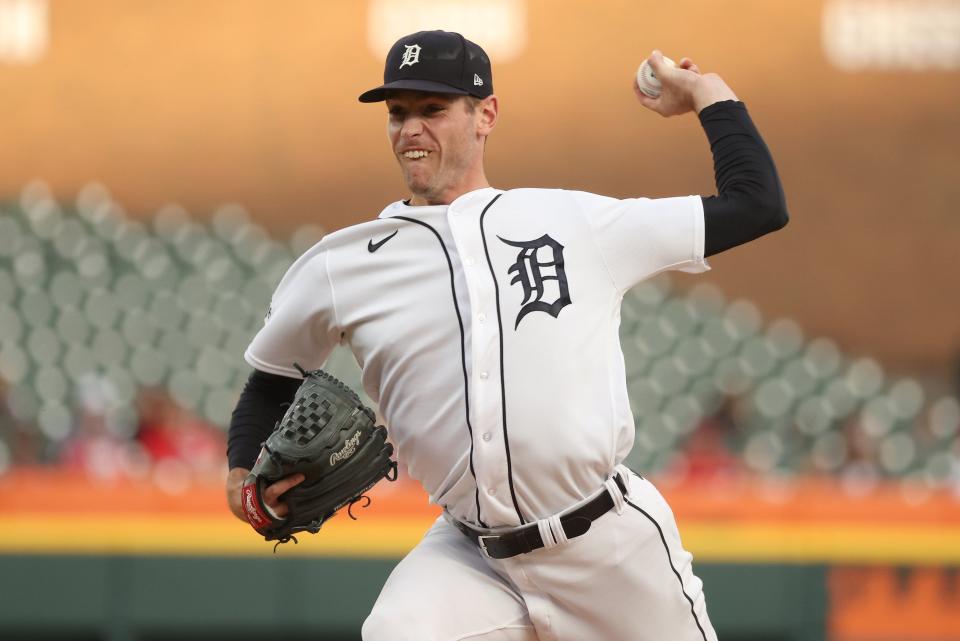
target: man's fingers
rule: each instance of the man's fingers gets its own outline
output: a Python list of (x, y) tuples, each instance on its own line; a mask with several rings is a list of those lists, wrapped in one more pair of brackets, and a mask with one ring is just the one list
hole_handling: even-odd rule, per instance
[(648, 98), (640, 89), (636, 78), (634, 77), (632, 84), (633, 91), (640, 101), (643, 103), (644, 99)]
[[(684, 74), (682, 72), (683, 67), (671, 61), (668, 62), (659, 50), (654, 50), (648, 58), (649, 63), (656, 77), (663, 84), (665, 80), (669, 84), (674, 84), (680, 81)], [(697, 69), (694, 73), (700, 73)], [(685, 58), (684, 60), (690, 60)]]
[(645, 107), (660, 114), (659, 107), (660, 102), (659, 98), (652, 98), (641, 91), (638, 85), (636, 78), (634, 78), (632, 84), (633, 90), (640, 103)]
[(296, 474), (289, 477), (284, 478), (268, 487), (264, 492), (264, 500), (270, 508), (274, 515), (279, 518), (285, 518), (290, 510), (285, 503), (279, 501), (279, 497), (287, 491), (305, 480), (304, 474)]
[(662, 103), (660, 98), (652, 98), (641, 91), (634, 81), (634, 91), (637, 98), (641, 105), (654, 112), (661, 115), (664, 115), (662, 111)]
[(302, 474), (296, 474), (280, 480), (266, 488), (264, 491), (264, 501), (273, 508), (281, 495), (291, 488), (302, 482), (306, 477)]
[(699, 75), (700, 73), (699, 67), (689, 58), (685, 57), (681, 59), (679, 64), (680, 68), (688, 70), (693, 72)]
[(655, 74), (659, 75), (664, 65), (662, 53), (658, 50), (654, 49), (648, 59), (649, 63), (653, 70)]

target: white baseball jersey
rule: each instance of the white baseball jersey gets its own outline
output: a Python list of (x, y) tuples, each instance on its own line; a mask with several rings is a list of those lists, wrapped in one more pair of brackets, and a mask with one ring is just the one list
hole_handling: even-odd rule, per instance
[(364, 389), (379, 405), (401, 463), (453, 517), (487, 527), (515, 526), (553, 515), (595, 493), (633, 446), (634, 429), (619, 338), (621, 296), (633, 285), (663, 270), (705, 271), (703, 207), (700, 197), (619, 200), (582, 192), (536, 189), (499, 190), (487, 188), (466, 193), (447, 206), (410, 207), (399, 201), (387, 207), (377, 219), (330, 234), (293, 264), (277, 288), (265, 324), (244, 354), (257, 370), (297, 377), (294, 361), (307, 368), (320, 367), (338, 342), (348, 345), (361, 365)]

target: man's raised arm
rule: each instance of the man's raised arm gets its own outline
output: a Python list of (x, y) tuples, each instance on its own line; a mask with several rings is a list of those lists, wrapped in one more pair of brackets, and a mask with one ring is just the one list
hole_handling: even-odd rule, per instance
[(650, 57), (650, 64), (663, 86), (659, 98), (645, 96), (634, 81), (634, 91), (644, 106), (666, 117), (683, 114), (692, 111), (697, 113), (711, 146), (718, 195), (703, 197), (705, 238), (705, 256), (711, 256), (784, 227), (788, 221), (788, 214), (781, 184), (772, 157), (743, 104), (719, 75), (714, 73), (702, 74), (691, 59), (683, 58), (677, 68), (665, 62), (661, 54), (656, 51)]

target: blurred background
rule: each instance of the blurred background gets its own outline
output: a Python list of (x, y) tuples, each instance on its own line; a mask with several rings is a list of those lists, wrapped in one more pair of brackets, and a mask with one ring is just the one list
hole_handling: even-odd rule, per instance
[[(467, 0), (203, 0), (0, 0), (0, 594), (0, 637), (12, 639), (239, 639), (282, 635), (359, 640), (359, 626), (392, 566), (416, 543), (438, 512), (409, 479), (375, 490), (373, 505), (355, 522), (340, 518), (276, 553), (225, 509), (225, 426), (249, 369), (241, 358), (286, 267), (325, 233), (375, 217), (386, 203), (407, 197), (386, 143), (384, 106), (359, 104), (355, 97), (380, 81), (385, 50), (402, 34), (435, 27), (461, 31), (491, 54), (502, 117), (488, 145), (488, 175), (496, 187), (564, 187), (623, 197), (714, 193), (711, 156), (695, 117), (665, 120), (640, 108), (629, 87), (638, 64), (655, 47), (721, 74), (745, 102), (778, 163), (792, 219), (785, 231), (712, 259), (707, 275), (659, 277), (632, 290), (623, 304), (622, 338), (638, 435), (628, 463), (653, 478), (671, 503), (705, 584), (710, 613), (721, 640), (960, 641), (960, 267), (960, 2), (953, 0), (623, 1)], [(359, 390), (359, 369), (348, 350), (336, 351), (328, 368)]]

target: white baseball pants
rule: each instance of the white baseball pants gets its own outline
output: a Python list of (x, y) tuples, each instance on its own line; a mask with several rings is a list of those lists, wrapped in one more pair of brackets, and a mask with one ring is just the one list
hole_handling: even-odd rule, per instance
[(631, 473), (627, 500), (595, 521), (587, 533), (564, 544), (501, 560), (488, 559), (477, 545), (440, 517), (416, 547), (394, 568), (363, 627), (362, 638), (366, 641), (718, 641), (707, 614), (702, 583), (692, 572), (692, 555), (683, 549), (672, 511), (658, 490), (648, 481)]

